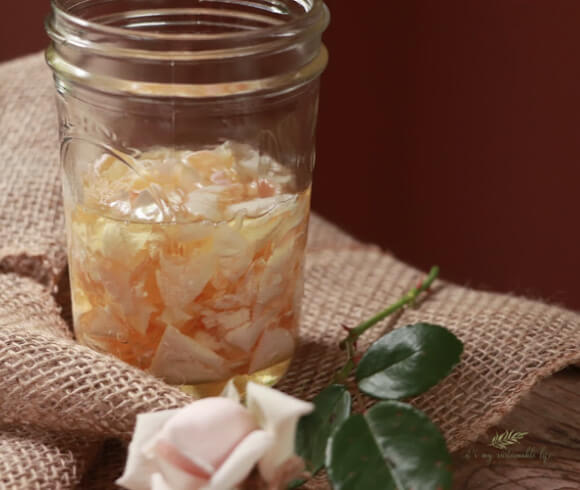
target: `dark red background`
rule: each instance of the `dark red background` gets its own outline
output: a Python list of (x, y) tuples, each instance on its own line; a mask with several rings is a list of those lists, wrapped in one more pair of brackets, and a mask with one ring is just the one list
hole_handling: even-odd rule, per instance
[[(577, 0), (395, 1), (388, 0), (364, 1), (327, 0), (334, 18), (325, 38), (332, 59), (323, 81), (314, 209), (365, 240), (376, 242), (423, 269), (436, 262), (442, 267), (444, 277), (473, 286), (520, 293), (580, 308), (580, 231), (578, 225), (580, 171), (580, 4)], [(46, 42), (41, 21), (48, 10), (48, 0), (11, 3), (10, 14), (0, 18), (0, 60), (43, 48)]]

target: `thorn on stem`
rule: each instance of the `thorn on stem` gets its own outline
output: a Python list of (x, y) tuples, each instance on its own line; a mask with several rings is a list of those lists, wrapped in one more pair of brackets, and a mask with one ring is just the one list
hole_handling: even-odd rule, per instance
[[(425, 278), (421, 280), (420, 280), (417, 285), (416, 288), (417, 291), (419, 291), (424, 287), (425, 279)], [(429, 294), (432, 292), (431, 285), (429, 285), (423, 292), (427, 294)]]

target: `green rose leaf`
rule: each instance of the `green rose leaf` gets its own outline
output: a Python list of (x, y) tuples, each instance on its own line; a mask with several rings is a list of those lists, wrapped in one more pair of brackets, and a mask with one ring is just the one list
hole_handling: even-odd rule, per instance
[(464, 346), (457, 337), (444, 327), (422, 323), (399, 328), (387, 334), (374, 343), (366, 352), (357, 367), (356, 373), (359, 389), (370, 396), (381, 399), (401, 399), (417, 395), (426, 391), (448, 375), (459, 361)]
[(364, 415), (358, 414), (351, 416), (332, 434), (328, 444), (326, 462), (329, 477), (335, 490), (383, 490), (450, 489), (452, 485), (451, 461), (444, 438), (438, 429), (424, 413), (405, 403), (394, 401), (385, 401), (377, 404)]
[[(313, 400), (316, 409), (310, 414), (301, 418), (298, 425), (296, 437), (296, 454), (304, 459), (307, 471), (314, 475), (324, 466), (326, 448), (329, 438), (333, 431), (349, 417), (351, 409), (351, 396), (344, 385), (331, 385), (318, 394)], [(303, 482), (294, 482), (294, 487)]]

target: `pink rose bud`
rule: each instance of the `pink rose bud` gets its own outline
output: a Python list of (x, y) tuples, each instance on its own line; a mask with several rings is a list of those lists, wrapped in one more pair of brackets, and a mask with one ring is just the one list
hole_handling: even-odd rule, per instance
[(239, 404), (238, 395), (232, 384), (226, 392), (229, 398), (208, 398), (196, 401), (181, 409), (139, 415), (124, 474), (116, 483), (131, 490), (231, 490), (238, 487), (248, 476), (254, 467), (258, 466), (262, 477), (266, 481), (272, 481), (278, 469), (293, 457), (296, 425), (299, 418), (313, 409), (311, 405), (269, 388), (249, 383), (247, 393), (248, 407)]

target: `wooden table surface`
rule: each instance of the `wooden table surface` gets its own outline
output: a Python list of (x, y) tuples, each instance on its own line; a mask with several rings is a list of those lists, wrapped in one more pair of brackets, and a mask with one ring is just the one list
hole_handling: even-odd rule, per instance
[[(522, 489), (539, 490), (580, 490), (580, 367), (571, 367), (538, 383), (530, 394), (523, 399), (514, 410), (502, 419), (500, 423), (470, 447), (453, 455), (455, 470), (454, 488), (458, 490), (518, 490)], [(520, 441), (501, 450), (490, 446), (493, 436), (507, 431), (528, 432)]]

